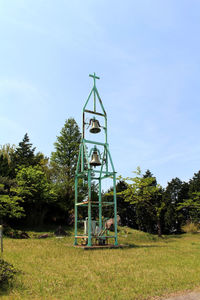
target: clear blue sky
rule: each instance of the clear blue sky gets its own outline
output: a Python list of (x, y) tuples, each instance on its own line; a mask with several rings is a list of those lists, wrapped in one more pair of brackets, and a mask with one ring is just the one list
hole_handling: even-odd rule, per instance
[(167, 182), (176, 176), (183, 180), (189, 180), (200, 168), (200, 106), (199, 102), (200, 84), (200, 1), (196, 0), (146, 0), (102, 1), (88, 0), (71, 1), (59, 0), (0, 0), (0, 7), (0, 129), (1, 127), (0, 144), (18, 144), (27, 132), (33, 145), (47, 156), (54, 150), (53, 144), (67, 118), (74, 117), (81, 128), (81, 115), (82, 107), (92, 86), (92, 81), (87, 75), (93, 71), (102, 78), (98, 83), (98, 88), (108, 115), (109, 137), (109, 144), (116, 170), (124, 176), (131, 176), (136, 167), (140, 166), (143, 172), (148, 168), (156, 176), (159, 183), (165, 186)]

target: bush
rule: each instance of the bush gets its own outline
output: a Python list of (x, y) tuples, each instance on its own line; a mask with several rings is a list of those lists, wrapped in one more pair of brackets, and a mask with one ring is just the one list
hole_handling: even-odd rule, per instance
[(196, 224), (191, 222), (187, 222), (183, 227), (182, 225), (182, 229), (181, 227), (182, 231), (183, 231), (187, 233), (197, 233), (199, 229), (199, 226)]
[(25, 239), (29, 238), (29, 236), (26, 232), (18, 230), (13, 229), (9, 226), (7, 225), (5, 226), (4, 226), (3, 230), (3, 234), (8, 237), (15, 239)]
[(2, 259), (0, 259), (0, 286), (3, 286), (1, 285), (6, 284), (12, 280), (15, 275), (18, 271), (13, 267), (13, 265), (7, 262)]

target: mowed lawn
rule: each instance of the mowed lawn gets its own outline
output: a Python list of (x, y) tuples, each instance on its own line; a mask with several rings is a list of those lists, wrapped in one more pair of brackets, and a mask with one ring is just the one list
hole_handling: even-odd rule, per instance
[(128, 244), (132, 247), (121, 249), (85, 250), (73, 248), (73, 236), (62, 238), (55, 238), (19, 240), (6, 238), (4, 240), (4, 259), (9, 262), (22, 271), (17, 277), (11, 290), (6, 292), (1, 293), (1, 299), (96, 299), (152, 299), (178, 291), (192, 289), (200, 286), (200, 234), (175, 236), (164, 237), (160, 239), (155, 236), (134, 230), (121, 228), (119, 235), (119, 242), (123, 244)]

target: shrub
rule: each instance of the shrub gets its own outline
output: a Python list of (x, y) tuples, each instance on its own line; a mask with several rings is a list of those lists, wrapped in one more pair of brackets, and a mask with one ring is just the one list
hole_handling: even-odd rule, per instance
[(13, 267), (13, 265), (7, 262), (2, 259), (0, 259), (0, 286), (3, 286), (1, 285), (6, 284), (12, 280), (14, 276), (18, 271)]
[(29, 238), (29, 236), (26, 232), (18, 230), (12, 229), (10, 226), (6, 225), (5, 227), (4, 225), (3, 233), (5, 236), (15, 239), (25, 239)]
[(187, 233), (197, 233), (199, 229), (199, 226), (196, 224), (191, 222), (187, 222), (183, 227), (182, 225), (182, 229), (181, 227), (182, 231), (183, 231)]

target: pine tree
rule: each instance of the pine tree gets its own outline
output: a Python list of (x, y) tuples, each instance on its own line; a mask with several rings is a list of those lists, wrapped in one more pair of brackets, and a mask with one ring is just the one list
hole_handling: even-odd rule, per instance
[(199, 222), (200, 216), (200, 170), (198, 173), (194, 173), (194, 174), (193, 178), (189, 181), (189, 184), (188, 197), (183, 199), (183, 201), (179, 206), (179, 210), (183, 212), (187, 215), (187, 221), (195, 222)]
[(69, 118), (65, 123), (60, 133), (60, 136), (57, 137), (57, 141), (54, 144), (56, 151), (52, 152), (51, 159), (51, 164), (56, 167), (59, 171), (59, 172), (62, 171), (63, 175), (67, 176), (68, 180), (74, 178), (77, 161), (81, 136), (79, 129), (79, 128), (76, 122), (73, 118)]
[(178, 208), (180, 204), (181, 203), (186, 199), (188, 198), (188, 187), (189, 189), (188, 183), (183, 182), (178, 178), (176, 177), (169, 182), (165, 190), (164, 196), (164, 200), (166, 204), (164, 216), (165, 222), (165, 229), (166, 233), (170, 233), (179, 232), (181, 231), (181, 227), (186, 219), (187, 221), (187, 217), (188, 213), (186, 209), (179, 210)]
[(55, 148), (55, 152), (52, 152), (51, 156), (51, 160), (50, 162), (52, 170), (52, 179), (55, 184), (56, 189), (59, 201), (59, 205), (63, 211), (69, 215), (71, 210), (73, 209), (74, 204), (73, 199), (74, 201), (74, 179), (79, 150), (81, 136), (79, 128), (76, 122), (73, 118), (69, 118), (65, 123), (63, 128), (61, 129), (60, 136), (57, 137), (57, 141), (54, 144)]
[(35, 159), (35, 155), (34, 153), (36, 148), (34, 147), (33, 149), (32, 144), (31, 145), (27, 132), (24, 136), (23, 140), (20, 142), (14, 154), (14, 160), (17, 168), (18, 167), (19, 169), (19, 166), (27, 167), (31, 165), (35, 165), (36, 163)]

